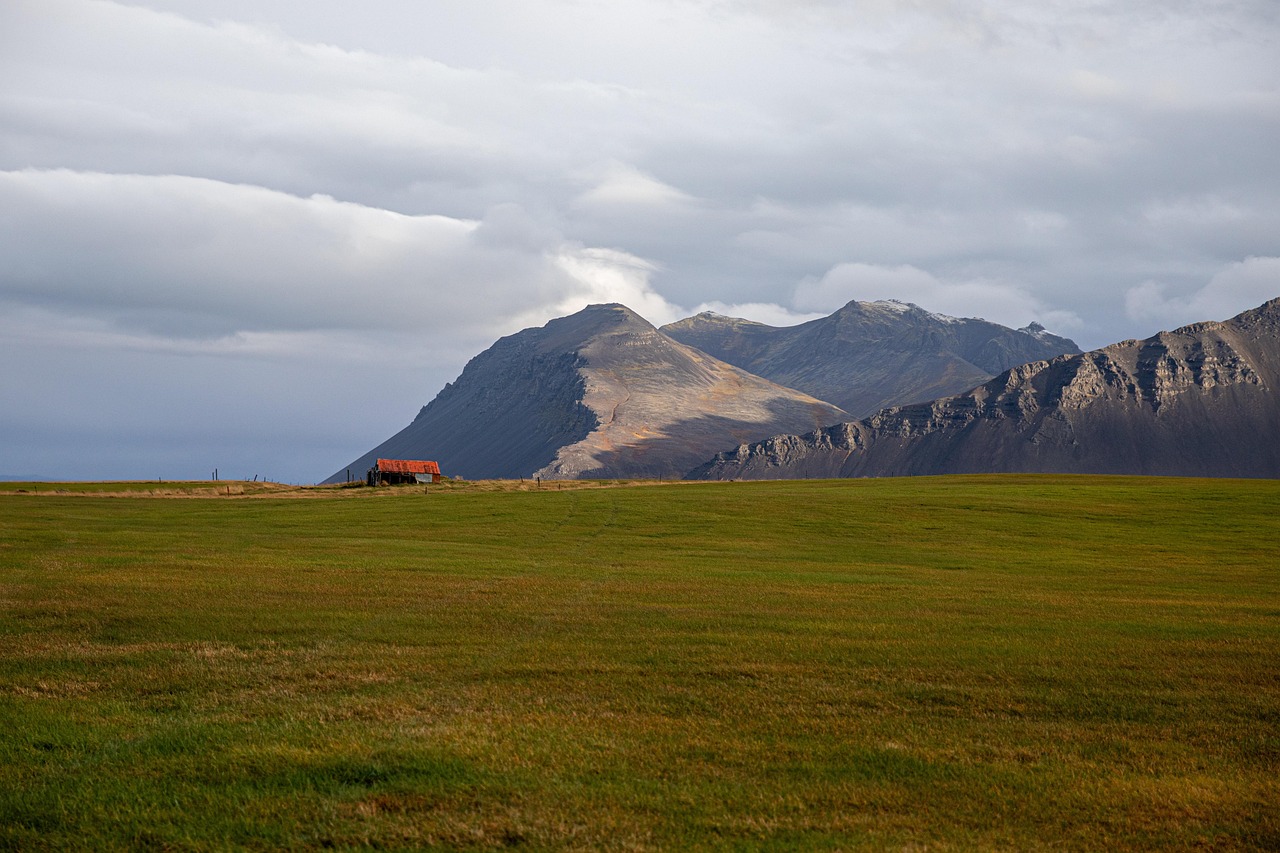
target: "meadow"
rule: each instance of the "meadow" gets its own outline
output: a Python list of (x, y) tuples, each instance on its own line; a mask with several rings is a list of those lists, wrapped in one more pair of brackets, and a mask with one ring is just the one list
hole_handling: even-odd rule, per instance
[(1280, 481), (1006, 476), (560, 488), (453, 484), (445, 488), (233, 490), (233, 484), (187, 484), (166, 495), (151, 487), (4, 484), (0, 491), (0, 848), (310, 849), (366, 847), (476, 849), (1280, 849)]

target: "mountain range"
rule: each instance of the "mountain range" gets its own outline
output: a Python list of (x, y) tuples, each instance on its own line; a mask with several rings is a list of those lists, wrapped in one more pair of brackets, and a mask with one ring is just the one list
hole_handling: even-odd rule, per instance
[(781, 435), (721, 453), (688, 476), (709, 479), (886, 476), (980, 472), (1059, 472), (1206, 476), (1280, 477), (1280, 335), (1280, 298), (1223, 322), (1205, 322), (1080, 354), (1030, 362), (1011, 369), (967, 392), (924, 403), (887, 408), (859, 421), (843, 423), (802, 435)]
[(1280, 477), (1280, 408), (1273, 390), (1280, 381), (1280, 299), (1228, 321), (1200, 323), (1088, 352), (1034, 324), (1022, 329), (934, 314), (898, 301), (852, 302), (827, 317), (784, 329), (706, 312), (658, 329), (622, 305), (598, 305), (500, 339), (470, 362), (408, 426), (328, 478), (340, 482), (348, 469), (358, 477), (379, 457), (436, 459), (447, 474), (469, 478), (689, 477), (719, 479), (860, 476), (1029, 471)]
[(533, 477), (556, 479), (631, 477), (677, 478), (725, 446), (785, 432), (807, 431), (851, 417), (840, 408), (747, 372), (668, 337), (624, 305), (593, 305), (575, 314), (503, 338), (470, 361), (455, 382), (448, 384), (405, 428), (330, 477), (327, 482), (340, 482), (349, 468), (360, 479), (378, 457), (438, 460), (444, 473), (469, 479)]
[(664, 326), (661, 331), (679, 341), (760, 376), (827, 401), (860, 418), (889, 406), (923, 401), (963, 391), (1018, 364), (1080, 351), (1073, 341), (1047, 333), (1038, 323), (1018, 331), (977, 318), (957, 318), (931, 313), (915, 305), (895, 301), (851, 302), (831, 315), (791, 327), (776, 327), (708, 312)]

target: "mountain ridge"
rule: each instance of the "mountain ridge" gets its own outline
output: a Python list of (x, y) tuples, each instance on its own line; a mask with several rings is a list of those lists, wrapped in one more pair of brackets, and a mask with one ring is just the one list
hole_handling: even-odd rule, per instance
[(1280, 385), (1280, 298), (1224, 321), (1199, 322), (1141, 339), (1129, 339), (1091, 352), (1026, 363), (965, 392), (920, 404), (887, 408), (859, 421), (839, 424), (801, 436), (784, 434), (722, 453), (690, 472), (690, 478), (720, 479), (867, 476), (991, 472), (1061, 472), (1280, 477), (1280, 403), (1274, 390)]
[(916, 305), (892, 300), (861, 302), (853, 300), (826, 317), (784, 328), (707, 312), (662, 327), (663, 333), (745, 370), (835, 404), (860, 418), (886, 407), (930, 399), (963, 391), (1006, 369), (1025, 362), (1081, 350), (1072, 340), (1047, 333), (1038, 323), (1017, 331), (979, 318), (957, 318), (930, 312)]

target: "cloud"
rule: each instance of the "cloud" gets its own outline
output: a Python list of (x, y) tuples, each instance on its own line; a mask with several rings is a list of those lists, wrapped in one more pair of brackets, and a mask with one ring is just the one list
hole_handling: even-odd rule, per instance
[(1224, 320), (1280, 296), (1280, 257), (1251, 257), (1241, 261), (1227, 265), (1200, 288), (1186, 295), (1172, 294), (1170, 285), (1154, 280), (1149, 280), (1128, 289), (1125, 294), (1125, 310), (1129, 317), (1137, 321), (1159, 323), (1171, 328), (1205, 320)]
[(27, 169), (0, 173), (0, 255), (11, 260), (0, 274), (0, 358), (9, 368), (0, 378), (1, 469), (47, 476), (206, 476), (210, 468), (235, 466), (293, 481), (311, 481), (402, 427), (465, 362), (499, 336), (577, 310), (591, 302), (623, 301), (658, 324), (683, 314), (651, 288), (655, 264), (621, 250), (581, 246), (515, 205), (499, 205), (477, 221), (434, 215), (411, 216), (318, 195), (303, 198), (274, 190), (201, 178)]
[(75, 316), (98, 317), (125, 331), (170, 338), (224, 338), (245, 333), (338, 330), (368, 333), (424, 331), (447, 335), (508, 328), (517, 319), (548, 318), (586, 300), (625, 301), (665, 319), (674, 311), (649, 285), (653, 265), (621, 251), (587, 248), (564, 240), (509, 204), (479, 222), (435, 215), (410, 216), (316, 195), (301, 198), (269, 189), (180, 176), (109, 175), (68, 170), (0, 172), (0, 253), (14, 260), (0, 280), (0, 299)]
[(598, 170), (600, 175), (593, 181), (593, 186), (574, 200), (574, 204), (588, 208), (606, 208), (624, 206), (654, 206), (665, 207), (676, 204), (683, 204), (693, 201), (689, 195), (623, 163), (613, 162)]
[[(522, 201), (511, 190), (535, 173), (560, 175), (616, 154), (623, 139), (663, 109), (646, 96), (617, 85), (519, 75), (496, 66), (470, 67), (421, 55), (382, 54), (358, 47), (340, 47), (344, 33), (327, 43), (292, 38), (282, 26), (224, 19), (225, 10), (206, 21), (102, 0), (45, 0), (0, 8), (9, 81), (21, 79), (22, 87), (0, 83), (0, 167), (30, 166), (116, 173), (179, 174), (261, 186), (306, 196), (316, 192), (402, 212), (433, 212), (475, 218), (497, 203)], [(440, 32), (440, 22), (418, 10), (397, 8), (392, 16), (426, 17), (419, 34)], [(270, 13), (256, 5), (243, 11), (250, 22)], [(567, 194), (578, 189), (562, 178), (559, 189)], [(352, 18), (329, 9), (331, 22)]]
[[(339, 352), (366, 366), (341, 381), (393, 396), (412, 386), (423, 402), (492, 338), (594, 301), (622, 300), (659, 323), (690, 305), (786, 325), (855, 299), (907, 298), (930, 310), (1021, 325), (1034, 318), (1093, 347), (1208, 312), (1234, 312), (1261, 261), (1278, 256), (1280, 103), (1273, 52), (1280, 30), (1275, 3), (999, 2), (772, 0), (623, 0), (599, 5), (566, 0), (369, 0), (357, 17), (343, 0), (279, 3), (241, 0), (12, 0), (0, 4), (0, 314), (12, 342), (17, 317), (40, 325), (45, 345), (22, 332), (21, 345), (41, 351), (22, 363), (45, 374), (0, 408), (37, 412), (42, 384), (76, 385), (77, 358), (115, 353), (121, 386), (145, 374), (151, 386), (184, 381), (172, 368), (186, 360), (207, 367), (210, 400), (226, 406), (245, 374), (217, 379), (219, 365), (275, 364), (282, 412), (316, 384), (311, 361), (338, 377)], [(191, 404), (175, 390), (171, 408)]]
[(655, 292), (650, 283), (650, 275), (656, 270), (654, 265), (642, 259), (621, 251), (605, 249), (575, 249), (562, 251), (555, 258), (555, 265), (569, 276), (574, 285), (571, 293), (556, 304), (556, 313), (562, 315), (576, 312), (590, 304), (619, 302), (626, 305), (657, 326), (684, 317), (684, 311)]

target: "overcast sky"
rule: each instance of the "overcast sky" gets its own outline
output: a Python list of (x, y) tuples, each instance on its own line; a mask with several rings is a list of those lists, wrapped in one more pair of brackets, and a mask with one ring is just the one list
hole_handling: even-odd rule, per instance
[(333, 0), (3, 0), (0, 24), (0, 475), (66, 478), (253, 477), (314, 483), (398, 430), (494, 338), (601, 301), (622, 301), (658, 325), (706, 309), (785, 325), (828, 313), (851, 299), (898, 298), (937, 312), (1022, 326), (1035, 320), (1089, 348), (1198, 320), (1223, 319), (1280, 294), (1280, 4), (1272, 0), (831, 0), (371, 0), (358, 4)]

